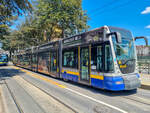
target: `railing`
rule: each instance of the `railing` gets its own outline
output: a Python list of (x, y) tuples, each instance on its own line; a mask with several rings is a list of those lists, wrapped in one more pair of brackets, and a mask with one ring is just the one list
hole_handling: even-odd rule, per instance
[(139, 72), (139, 73), (150, 74), (150, 59), (140, 59), (139, 61), (138, 59)]

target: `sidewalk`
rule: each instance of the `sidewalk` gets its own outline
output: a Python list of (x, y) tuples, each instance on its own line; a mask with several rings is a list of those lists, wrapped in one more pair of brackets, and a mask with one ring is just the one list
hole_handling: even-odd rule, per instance
[(1, 82), (0, 85), (0, 113), (4, 113), (4, 106), (2, 100), (2, 93)]
[(141, 80), (141, 87), (142, 89), (146, 89), (150, 90), (150, 74), (141, 74), (143, 73), (140, 74)]

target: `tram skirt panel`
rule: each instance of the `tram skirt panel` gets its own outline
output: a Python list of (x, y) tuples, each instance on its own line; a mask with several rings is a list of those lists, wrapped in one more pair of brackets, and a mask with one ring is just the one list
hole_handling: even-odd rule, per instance
[(98, 79), (94, 78), (91, 78), (91, 85), (98, 88), (103, 88), (104, 87), (103, 84), (103, 80)]
[(104, 76), (104, 89), (106, 89), (114, 91), (125, 90), (125, 85), (122, 77), (120, 76), (113, 77), (111, 76)]

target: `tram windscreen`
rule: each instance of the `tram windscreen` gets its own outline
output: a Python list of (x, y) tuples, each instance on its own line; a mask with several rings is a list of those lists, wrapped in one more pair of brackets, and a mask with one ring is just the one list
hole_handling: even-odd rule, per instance
[(0, 62), (7, 62), (8, 60), (8, 56), (4, 54), (1, 54), (0, 57)]
[(121, 43), (117, 43), (116, 39), (113, 35), (112, 38), (113, 44), (117, 60), (119, 66), (121, 71), (123, 74), (130, 73), (134, 72), (135, 68), (135, 64), (136, 60), (135, 53), (134, 42), (132, 36), (132, 34), (128, 31), (123, 29), (115, 28), (110, 28), (110, 31), (113, 32), (118, 32), (120, 33), (122, 37), (122, 41)]

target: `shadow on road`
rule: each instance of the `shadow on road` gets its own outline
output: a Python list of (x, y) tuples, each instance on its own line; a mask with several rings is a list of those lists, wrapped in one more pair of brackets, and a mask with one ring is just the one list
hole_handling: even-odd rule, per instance
[[(98, 93), (103, 95), (112, 96), (110, 97), (117, 96), (125, 96), (132, 95), (137, 93), (137, 90), (131, 90), (117, 91), (111, 91), (103, 89), (97, 88), (91, 87), (93, 86), (89, 86), (82, 84), (81, 84), (71, 81), (65, 81), (61, 79), (61, 80), (62, 81), (62, 82), (71, 84), (76, 86), (90, 91), (94, 93)], [(56, 78), (53, 77), (46, 74), (42, 74), (44, 76), (52, 78), (58, 80), (60, 80), (60, 79)], [(42, 73), (38, 73), (40, 74)]]
[[(81, 88), (85, 89), (94, 93), (98, 93), (104, 95), (113, 97), (114, 96), (126, 96), (134, 94), (138, 91), (137, 90), (123, 91), (112, 91), (101, 89), (96, 88), (89, 86), (88, 86), (81, 84), (70, 81), (64, 82), (66, 81), (61, 80), (62, 82), (71, 84)], [(14, 69), (8, 66), (0, 66), (0, 82), (1, 80), (10, 79), (8, 78), (18, 75), (22, 76), (21, 75), (25, 74), (25, 72), (23, 72), (17, 69)], [(43, 74), (41, 75), (46, 76), (57, 80), (59, 80), (48, 75)]]
[(69, 83), (77, 86), (83, 88), (92, 92), (97, 93), (104, 95), (113, 97), (114, 96), (125, 96), (132, 95), (137, 93), (137, 90), (131, 90), (117, 91), (111, 91), (103, 89), (97, 88), (91, 87), (93, 86), (88, 86), (81, 84), (76, 83), (71, 81), (69, 81)]
[(21, 75), (25, 73), (19, 70), (15, 69), (14, 69), (8, 66), (0, 66), (0, 82), (2, 80), (9, 79), (9, 78), (17, 75)]

